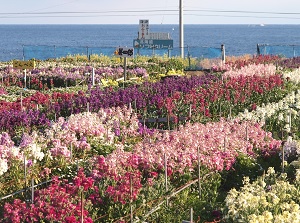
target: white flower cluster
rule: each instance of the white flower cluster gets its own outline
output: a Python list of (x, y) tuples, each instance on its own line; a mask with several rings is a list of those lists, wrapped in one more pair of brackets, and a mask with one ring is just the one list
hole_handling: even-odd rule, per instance
[(290, 80), (288, 81), (291, 81), (297, 84), (300, 83), (300, 68), (299, 68), (297, 69), (296, 69), (290, 72), (287, 72), (283, 73), (283, 78), (288, 79)]
[(291, 116), (299, 116), (299, 114), (298, 110), (300, 110), (300, 91), (296, 91), (298, 92), (293, 92), (280, 101), (276, 103), (271, 103), (264, 105), (264, 104), (261, 106), (257, 106), (256, 110), (250, 112), (246, 109), (243, 113), (239, 113), (237, 117), (238, 119), (243, 120), (251, 120), (261, 122), (263, 122), (268, 118), (276, 114), (278, 114), (278, 121), (285, 121), (287, 125), (285, 127), (288, 131)]
[(35, 143), (33, 143), (29, 145), (25, 150), (27, 155), (31, 158), (32, 158), (34, 163), (38, 160), (39, 161), (41, 161), (44, 157), (45, 154), (41, 151), (41, 147), (37, 144)]
[(298, 223), (300, 222), (299, 191), (299, 184), (293, 185), (289, 183), (284, 175), (277, 177), (273, 168), (270, 167), (266, 175), (251, 183), (246, 178), (244, 181), (244, 185), (238, 192), (236, 189), (232, 189), (228, 194), (225, 200), (226, 204), (225, 213), (225, 219), (234, 222), (264, 223), (268, 222), (273, 223)]
[(6, 159), (1, 159), (0, 157), (0, 176), (4, 174), (4, 173), (8, 171), (8, 163)]

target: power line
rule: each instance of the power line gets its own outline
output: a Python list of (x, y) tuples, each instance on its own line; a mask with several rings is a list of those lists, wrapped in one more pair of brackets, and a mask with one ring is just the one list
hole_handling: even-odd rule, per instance
[[(140, 16), (178, 16), (178, 9), (149, 9), (147, 10), (118, 10), (96, 11), (64, 11), (36, 12), (0, 12), (0, 18), (4, 19), (29, 18), (73, 18), (96, 17), (117, 17)], [(185, 16), (218, 17), (229, 17), (252, 18), (256, 18), (279, 19), (300, 19), (299, 17), (291, 17), (296, 15), (300, 15), (300, 13), (294, 12), (286, 13), (288, 12), (268, 12), (256, 11), (222, 10), (193, 9), (185, 9)], [(287, 16), (264, 16), (260, 14), (283, 15)], [(223, 13), (221, 14), (208, 14), (205, 12), (216, 13)], [(237, 13), (244, 14), (248, 15), (237, 15)], [(233, 12), (236, 15), (232, 15)], [(260, 15), (254, 15), (258, 13)], [(288, 15), (292, 15), (289, 18)]]
[[(127, 15), (121, 14), (107, 14), (105, 15), (38, 15), (18, 16), (8, 16), (10, 17), (4, 16), (0, 16), (0, 18), (7, 18), (11, 19), (20, 18), (78, 18), (99, 17), (126, 17), (141, 16), (139, 17), (146, 16), (161, 16), (161, 14), (146, 14), (148, 15), (142, 14), (134, 14), (136, 15), (128, 14)], [(185, 16), (189, 16), (208, 17), (228, 17), (249, 18), (257, 18), (278, 19), (300, 19), (300, 17), (293, 17), (273, 16), (250, 16), (244, 15), (229, 15), (209, 14), (201, 14), (185, 13)], [(164, 14), (164, 16), (178, 16), (178, 14), (172, 13), (167, 13), (169, 14)]]
[(16, 12), (10, 13), (4, 12), (6, 13), (0, 13), (0, 15), (23, 15), (48, 14), (98, 14), (117, 13), (137, 13), (156, 12), (176, 12), (179, 10), (170, 10), (172, 9), (166, 10), (159, 9), (157, 10), (120, 10), (102, 11), (72, 11), (74, 12), (67, 11), (49, 12)]
[[(20, 18), (79, 18), (98, 17), (128, 17), (139, 16), (141, 17), (146, 15), (144, 14), (128, 15), (112, 14), (110, 15), (72, 15), (65, 16), (63, 15), (56, 15), (48, 16), (44, 15), (36, 16), (12, 16), (8, 17), (4, 16), (0, 16), (0, 18), (13, 18), (11, 19)], [(300, 19), (300, 17), (289, 17), (269, 16), (253, 16), (233, 15), (228, 15), (208, 14), (204, 15), (198, 14), (185, 14), (185, 16), (189, 16), (208, 17), (228, 17), (247, 18), (258, 18), (277, 19)], [(161, 14), (150, 14), (146, 16), (161, 16)], [(165, 16), (178, 16), (178, 14), (165, 14)]]
[(203, 15), (195, 14), (185, 14), (191, 16), (195, 16), (206, 17), (204, 16), (213, 17), (232, 17), (249, 18), (259, 18), (276, 19), (300, 19), (300, 17), (290, 17), (274, 16), (254, 16), (238, 15), (226, 15), (210, 14)]
[(238, 13), (255, 14), (274, 14), (291, 15), (300, 15), (300, 12), (278, 12), (262, 11), (253, 11), (237, 10), (216, 10), (200, 9), (191, 9), (189, 10), (184, 10), (187, 11), (195, 11), (208, 12), (212, 12), (229, 13)]
[[(36, 11), (30, 12), (0, 12), (0, 15), (25, 15), (46, 14), (97, 14), (118, 13), (140, 13), (161, 12), (178, 12), (178, 9), (152, 9), (148, 10), (117, 10), (97, 11), (60, 11), (40, 12), (34, 12)], [(197, 9), (186, 9), (183, 11), (188, 12), (203, 12), (224, 13), (235, 13), (256, 14), (270, 14), (289, 15), (300, 15), (300, 12), (278, 12), (258, 11), (254, 11), (234, 10), (217, 10)]]

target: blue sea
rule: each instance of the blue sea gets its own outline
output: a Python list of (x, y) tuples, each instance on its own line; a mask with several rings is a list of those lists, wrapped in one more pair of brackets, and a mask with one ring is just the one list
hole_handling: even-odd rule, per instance
[[(23, 59), (25, 46), (55, 46), (60, 47), (64, 46), (71, 47), (82, 47), (115, 48), (119, 46), (133, 47), (133, 40), (137, 38), (139, 29), (138, 25), (0, 25), (0, 61), (6, 61), (14, 59)], [(263, 25), (258, 24), (254, 25), (184, 25), (184, 46), (192, 48), (203, 47), (220, 48), (221, 44), (225, 44), (226, 54), (234, 56), (246, 54), (256, 54), (257, 50), (257, 44), (284, 45), (300, 45), (300, 25)], [(150, 32), (169, 32), (174, 42), (174, 50), (179, 47), (179, 25), (163, 24), (150, 24)]]

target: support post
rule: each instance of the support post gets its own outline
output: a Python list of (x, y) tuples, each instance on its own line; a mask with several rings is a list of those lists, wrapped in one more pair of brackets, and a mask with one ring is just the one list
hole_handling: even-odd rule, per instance
[(23, 111), (23, 99), (22, 90), (21, 92), (20, 101), (21, 111)]
[(225, 54), (226, 56), (225, 50), (225, 46), (223, 43), (221, 46), (222, 59), (222, 63), (226, 64), (225, 63), (226, 61)]
[(72, 152), (73, 154), (72, 148), (72, 144), (71, 142), (70, 149), (70, 159), (72, 163), (72, 157), (73, 159), (72, 155), (73, 156)]
[(27, 80), (26, 81), (27, 78), (27, 73), (25, 68), (24, 70), (24, 89), (26, 89), (27, 83), (26, 84)]
[(199, 199), (201, 199), (201, 178), (200, 180), (201, 174), (201, 168), (200, 164), (201, 166), (200, 160), (200, 156), (199, 147), (197, 147), (197, 151), (198, 163), (198, 185), (199, 195)]
[[(168, 190), (168, 180), (167, 177), (168, 179), (167, 168), (167, 158), (165, 153), (164, 155), (164, 161), (165, 175), (165, 190), (167, 194)], [(166, 206), (168, 206), (169, 201), (168, 200), (168, 196), (166, 199)]]
[(180, 33), (179, 38), (180, 36), (179, 40), (180, 44), (181, 58), (184, 58), (184, 35), (183, 18), (183, 0), (179, 0), (179, 19)]
[(83, 191), (81, 191), (81, 223), (84, 223), (84, 215), (83, 214), (84, 210), (83, 197)]
[(190, 211), (190, 223), (193, 223), (193, 208), (191, 208)]
[(34, 179), (32, 179), (31, 184), (31, 202), (33, 205), (34, 201)]
[(132, 202), (133, 198), (132, 200), (133, 194), (133, 188), (132, 175), (130, 175), (130, 222), (133, 223), (133, 209)]
[(92, 71), (92, 86), (96, 85), (95, 84), (95, 70), (93, 66)]
[(284, 169), (285, 169), (284, 165), (285, 161), (285, 155), (284, 146), (282, 146), (282, 173), (284, 173)]
[(125, 87), (126, 76), (127, 68), (127, 57), (124, 57), (124, 78), (123, 87)]
[(27, 200), (27, 193), (26, 195), (27, 191), (27, 168), (26, 164), (27, 166), (26, 161), (26, 157), (24, 153), (24, 185), (25, 189), (23, 190), (25, 190), (24, 195), (25, 193), (25, 200)]

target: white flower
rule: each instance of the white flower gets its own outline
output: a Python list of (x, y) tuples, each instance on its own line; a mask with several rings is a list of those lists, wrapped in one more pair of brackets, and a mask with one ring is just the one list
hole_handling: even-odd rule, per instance
[(269, 167), (267, 171), (267, 176), (272, 175), (276, 174), (275, 173), (275, 171), (274, 167)]
[(296, 181), (300, 183), (300, 169), (296, 169), (295, 178), (296, 176)]
[(243, 184), (246, 185), (250, 183), (250, 178), (247, 176), (243, 178)]
[(7, 160), (5, 159), (0, 159), (0, 176), (4, 174), (4, 173), (8, 171), (8, 167)]
[(30, 145), (27, 150), (34, 160), (38, 160), (40, 161), (44, 158), (44, 154), (45, 153), (41, 152), (41, 147), (39, 146), (35, 143), (34, 143)]
[(280, 199), (280, 197), (279, 199), (277, 195), (272, 193), (271, 195), (272, 197), (272, 203), (275, 205), (279, 203)]
[(279, 113), (278, 118), (279, 121), (283, 121), (284, 119), (283, 113)]

